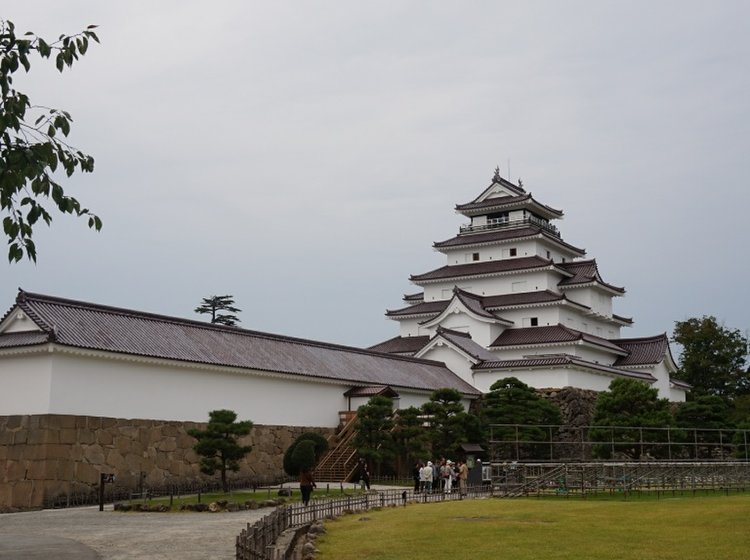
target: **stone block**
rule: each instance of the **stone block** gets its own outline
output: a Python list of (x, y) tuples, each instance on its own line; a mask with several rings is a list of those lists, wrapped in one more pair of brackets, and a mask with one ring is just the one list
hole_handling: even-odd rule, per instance
[(115, 429), (118, 423), (118, 419), (114, 418), (111, 418), (105, 417), (101, 419), (101, 428), (109, 430), (110, 429)]
[(27, 445), (22, 447), (23, 459), (28, 460), (41, 460), (46, 459), (48, 455), (47, 446), (45, 445)]
[(13, 432), (13, 445), (19, 445), (26, 444), (28, 439), (28, 429), (18, 429)]
[(106, 461), (106, 465), (118, 471), (124, 470), (126, 466), (126, 462), (125, 459), (120, 452), (115, 449), (107, 451)]
[(14, 433), (7, 429), (0, 428), (0, 445), (8, 445), (13, 443)]
[(7, 458), (8, 454), (9, 446), (1, 445), (0, 446), (0, 462), (5, 461)]
[(28, 423), (28, 416), (14, 415), (5, 417), (7, 418), (6, 425), (6, 429), (12, 430), (20, 428)]
[(161, 452), (174, 452), (177, 448), (177, 444), (175, 438), (171, 437), (162, 439), (156, 446), (156, 449)]
[(109, 446), (113, 445), (114, 438), (111, 430), (100, 430), (96, 432), (96, 439), (97, 443), (103, 446)]
[(89, 464), (84, 462), (79, 462), (75, 464), (74, 480), (86, 484), (98, 484), (99, 482), (100, 470)]
[(5, 484), (0, 484), (0, 510), (1, 512), (3, 507), (12, 507), (12, 485), (8, 483)]
[(84, 444), (91, 444), (95, 443), (96, 439), (95, 431), (87, 427), (85, 428), (77, 428), (77, 442)]
[(103, 465), (105, 461), (105, 456), (103, 448), (99, 444), (94, 444), (89, 446), (84, 449), (84, 458), (89, 462), (93, 464), (99, 465)]
[(51, 459), (67, 459), (71, 458), (71, 452), (72, 446), (68, 445), (58, 444), (48, 445), (45, 448), (45, 454), (46, 458)]
[(26, 479), (27, 469), (27, 461), (7, 461), (5, 475), (8, 481), (20, 481)]
[(79, 442), (70, 446), (70, 454), (69, 458), (74, 461), (79, 461), (83, 460), (83, 451), (84, 447)]
[(12, 445), (7, 448), (7, 460), (22, 460), (23, 458), (25, 447), (24, 445)]
[(86, 428), (92, 431), (98, 430), (102, 428), (102, 417), (95, 417), (87, 416), (86, 419)]
[(117, 430), (121, 435), (126, 437), (131, 440), (134, 440), (138, 438), (138, 428), (131, 424), (127, 425), (118, 426)]
[[(48, 461), (29, 461), (26, 473), (26, 478), (32, 480), (44, 480), (48, 478), (52, 478), (48, 475)], [(55, 475), (53, 470), (52, 477)]]
[(148, 431), (147, 438), (143, 441), (149, 445), (153, 445), (162, 439), (163, 436), (161, 428), (157, 427), (151, 427)]
[(62, 481), (69, 481), (73, 480), (75, 472), (75, 462), (71, 460), (56, 460), (55, 463), (55, 479)]
[(61, 429), (75, 429), (77, 426), (77, 417), (73, 415), (58, 415), (58, 427)]
[(59, 432), (59, 443), (64, 444), (73, 444), (77, 442), (77, 431), (73, 428), (62, 428)]
[(124, 455), (130, 452), (131, 446), (131, 441), (128, 437), (122, 436), (116, 436), (114, 439), (114, 448)]
[(34, 504), (32, 501), (32, 494), (34, 486), (32, 481), (22, 480), (11, 485), (11, 495), (10, 502), (12, 507), (29, 508), (42, 504)]
[(55, 444), (59, 443), (59, 431), (47, 428), (40, 428), (38, 429), (33, 429), (29, 431), (27, 443), (32, 444)]

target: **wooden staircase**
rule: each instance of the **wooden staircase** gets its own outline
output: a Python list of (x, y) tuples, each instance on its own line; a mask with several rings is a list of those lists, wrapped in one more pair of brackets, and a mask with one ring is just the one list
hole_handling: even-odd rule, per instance
[(315, 477), (318, 482), (346, 482), (351, 480), (356, 473), (358, 466), (358, 460), (356, 450), (350, 445), (356, 433), (354, 428), (356, 423), (356, 412), (342, 413), (343, 427), (338, 433), (328, 438), (329, 450), (318, 463), (315, 469)]

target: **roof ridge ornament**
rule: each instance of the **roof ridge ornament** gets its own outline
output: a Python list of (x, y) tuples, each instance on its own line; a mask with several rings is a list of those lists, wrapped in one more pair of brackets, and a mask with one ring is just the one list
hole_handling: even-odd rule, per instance
[(499, 166), (496, 166), (493, 177), (492, 179), (493, 183), (500, 183), (503, 179), (500, 174), (500, 171)]

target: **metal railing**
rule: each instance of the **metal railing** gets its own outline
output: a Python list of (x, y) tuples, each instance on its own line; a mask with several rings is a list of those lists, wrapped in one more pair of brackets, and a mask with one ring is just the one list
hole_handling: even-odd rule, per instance
[(750, 463), (742, 462), (695, 462), (679, 463), (667, 462), (645, 463), (640, 462), (606, 463), (492, 463), (492, 475), (493, 495), (500, 497), (540, 496), (575, 496), (582, 497), (595, 494), (622, 494), (626, 496), (631, 493), (682, 494), (686, 493), (745, 491), (750, 490)]
[(490, 458), (491, 462), (510, 461), (589, 462), (594, 461), (669, 461), (673, 462), (750, 461), (750, 430), (738, 429), (707, 429), (674, 427), (654, 428), (631, 426), (577, 426), (506, 424), (495, 424), (490, 426)]
[[(343, 514), (389, 507), (402, 507), (412, 503), (429, 503), (473, 499), (492, 495), (493, 488), (489, 485), (467, 487), (466, 493), (462, 495), (458, 489), (449, 494), (441, 492), (415, 494), (412, 489), (379, 491), (379, 492), (333, 499), (314, 499), (306, 506), (300, 503), (281, 506), (254, 524), (248, 524), (236, 538), (236, 560), (276, 560), (286, 556), (274, 545), (284, 531), (304, 526), (319, 520), (330, 519)], [(286, 555), (290, 555), (291, 551), (287, 550)]]
[(481, 231), (492, 230), (500, 228), (509, 228), (520, 227), (528, 225), (534, 225), (539, 227), (557, 237), (561, 237), (557, 227), (542, 219), (532, 216), (524, 218), (511, 220), (503, 218), (489, 219), (486, 224), (479, 224), (475, 225), (469, 224), (460, 226), (460, 233), (476, 232)]

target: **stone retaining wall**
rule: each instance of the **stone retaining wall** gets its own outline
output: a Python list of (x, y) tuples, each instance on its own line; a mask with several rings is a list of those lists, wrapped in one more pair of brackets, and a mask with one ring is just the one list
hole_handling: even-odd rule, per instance
[[(205, 424), (200, 423), (62, 415), (0, 416), (0, 509), (41, 507), (55, 499), (78, 492), (90, 492), (98, 485), (100, 472), (115, 473), (118, 487), (137, 489), (141, 483), (141, 475), (146, 488), (205, 481), (199, 470), (199, 458), (192, 448), (196, 440), (186, 433), (191, 428), (205, 429)], [(255, 425), (250, 435), (240, 440), (243, 445), (252, 445), (254, 450), (242, 461), (240, 472), (231, 476), (261, 480), (274, 480), (282, 475), (282, 454), (302, 431), (315, 431), (327, 436), (333, 432), (333, 428), (310, 428)]]

